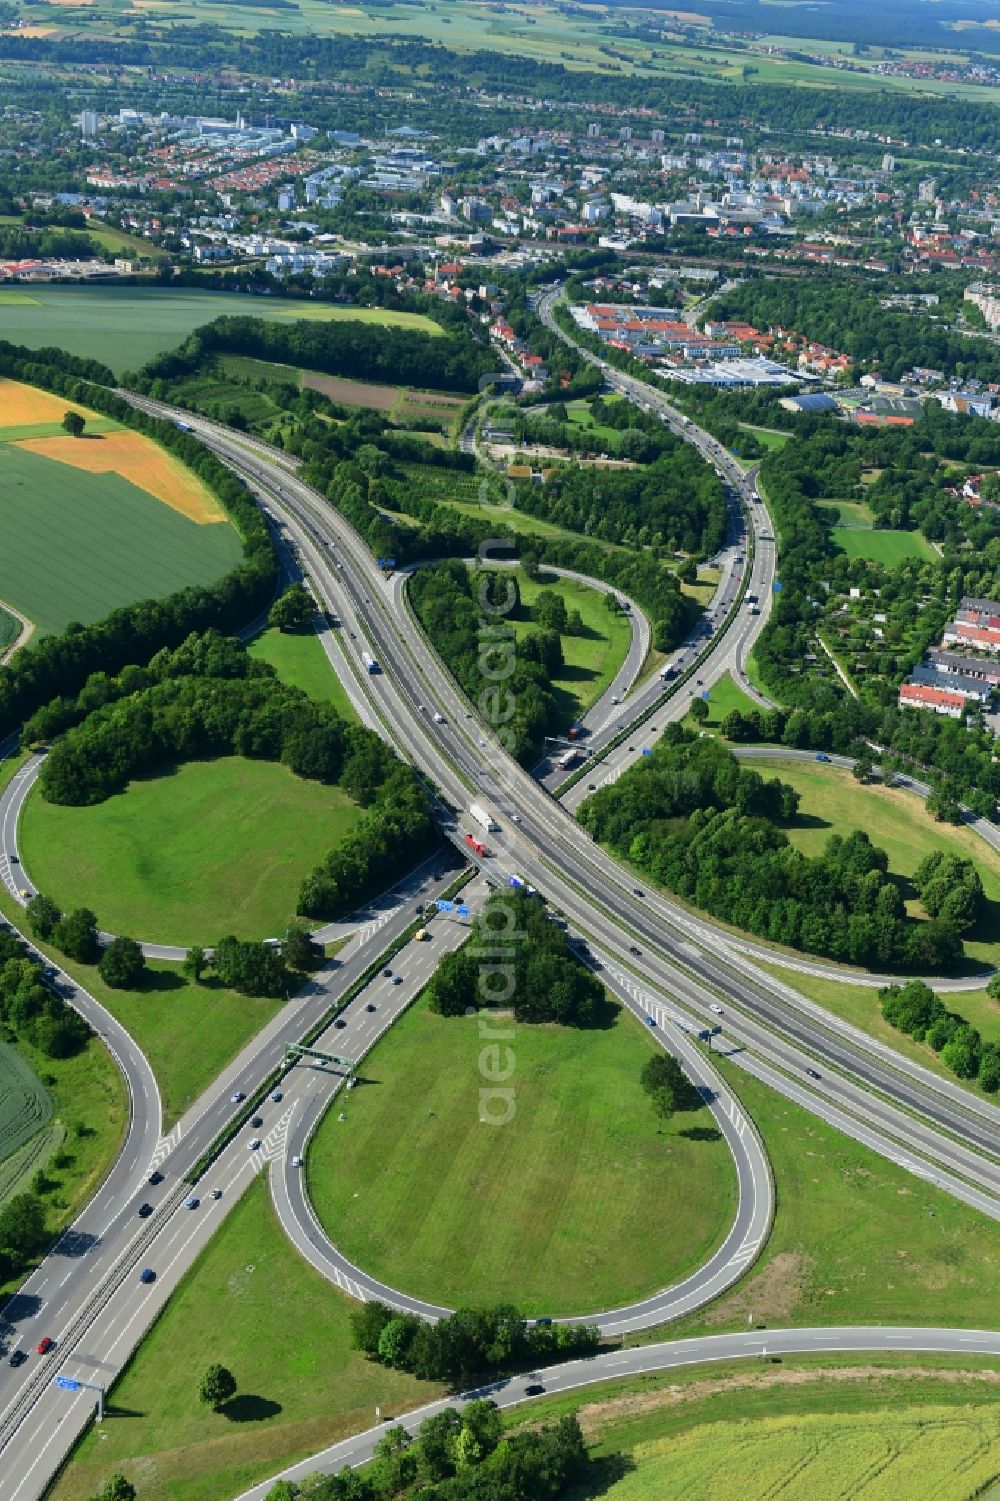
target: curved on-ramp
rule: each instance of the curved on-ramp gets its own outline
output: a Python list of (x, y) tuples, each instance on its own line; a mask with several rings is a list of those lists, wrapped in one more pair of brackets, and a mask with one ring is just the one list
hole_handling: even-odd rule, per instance
[[(569, 1393), (601, 1383), (709, 1363), (797, 1356), (887, 1353), (915, 1355), (957, 1355), (968, 1358), (1000, 1359), (1000, 1332), (896, 1326), (830, 1327), (779, 1329), (712, 1335), (647, 1345), (631, 1350), (617, 1350), (551, 1367), (539, 1374), (547, 1396)], [(395, 1417), (387, 1416), (379, 1425), (335, 1444), (240, 1494), (236, 1501), (264, 1501), (278, 1479), (299, 1482), (316, 1472), (331, 1474), (367, 1463), (387, 1429), (399, 1422), (413, 1435), (423, 1422), (450, 1407), (460, 1407), (467, 1401), (487, 1396), (503, 1409), (531, 1402), (524, 1385), (539, 1379), (534, 1374), (506, 1377), (478, 1389), (456, 1393)]]
[[(755, 1129), (708, 1058), (679, 1026), (651, 1025), (651, 1015), (604, 959), (598, 961), (604, 983), (668, 1053), (677, 1059), (704, 1100), (730, 1150), (736, 1174), (737, 1206), (733, 1222), (723, 1241), (701, 1266), (676, 1284), (624, 1307), (594, 1312), (563, 1310), (556, 1321), (594, 1323), (608, 1336), (655, 1326), (689, 1313), (720, 1295), (751, 1266), (766, 1242), (774, 1210), (773, 1181), (766, 1153)], [(365, 1301), (376, 1299), (405, 1312), (433, 1321), (448, 1316), (452, 1309), (419, 1299), (389, 1285), (352, 1263), (336, 1246), (309, 1204), (305, 1173), (286, 1156), (271, 1164), (271, 1189), (276, 1211), (289, 1239), (316, 1270), (350, 1296)], [(317, 1091), (310, 1099), (297, 1125), (301, 1140), (308, 1141), (337, 1096)]]

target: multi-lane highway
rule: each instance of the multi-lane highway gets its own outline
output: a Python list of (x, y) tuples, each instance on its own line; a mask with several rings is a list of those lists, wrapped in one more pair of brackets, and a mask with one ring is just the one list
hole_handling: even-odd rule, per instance
[[(837, 1092), (853, 1114), (859, 1107), (852, 1088), (871, 1101), (880, 1096), (895, 1134), (945, 1166), (954, 1156), (944, 1131), (992, 1159), (979, 1171), (991, 1184), (1000, 1183), (996, 1161), (1000, 1110), (897, 1056), (874, 1058), (869, 1037), (854, 1029), (828, 1029), (775, 994), (776, 988), (714, 928), (663, 897), (637, 891), (629, 877), (501, 750), (490, 730), (475, 719), (447, 671), (410, 617), (395, 610), (392, 591), (359, 539), (339, 516), (283, 465), (274, 465), (264, 445), (237, 440), (226, 430), (185, 414), (185, 419), (254, 487), (265, 505), (282, 514), (324, 605), (348, 622), (357, 639), (351, 648), (341, 640), (354, 673), (361, 674), (360, 652), (374, 653), (384, 668), (368, 682), (388, 737), (434, 779), (451, 808), (458, 811), (473, 793), (492, 801), (504, 826), (499, 851), (508, 869), (517, 870), (559, 905), (576, 930), (592, 939), (647, 985), (673, 997), (706, 1023), (712, 1020), (711, 1006), (722, 996), (729, 1001), (728, 1022), (734, 1040), (777, 1059), (801, 1081), (810, 1067), (825, 1064), (821, 1093)], [(420, 705), (439, 711), (442, 722), (436, 724)]]
[[(441, 823), (459, 839), (462, 811), (472, 796), (489, 801), (503, 823), (494, 866), (534, 883), (566, 917), (592, 961), (636, 1013), (676, 1032), (678, 1047), (704, 1026), (719, 1023), (729, 1055), (805, 1106), (988, 1214), (1000, 1218), (1000, 1110), (931, 1075), (767, 979), (715, 929), (667, 900), (642, 891), (531, 778), (505, 755), (492, 726), (481, 724), (350, 526), (296, 476), (289, 461), (256, 442), (185, 413), (181, 419), (245, 479), (293, 547), (324, 608), (345, 623), (325, 644), (383, 732), (439, 788)], [(17, 1500), (38, 1494), (43, 1476), (84, 1412), (85, 1397), (52, 1393), (48, 1373), (73, 1355), (93, 1369), (115, 1368), (148, 1321), (175, 1276), (206, 1238), (255, 1158), (241, 1137), (220, 1156), (204, 1186), (223, 1190), (204, 1212), (183, 1209), (185, 1191), (176, 1180), (233, 1116), (232, 1092), (257, 1089), (284, 1050), (366, 966), (361, 942), (333, 976), (319, 976), (317, 992), (288, 1007), (216, 1084), (173, 1140), (162, 1143), (168, 1177), (152, 1216), (135, 1230), (142, 1180), (132, 1177), (115, 1199), (120, 1219), (78, 1258), (81, 1272), (67, 1279), (62, 1330), (41, 1327), (36, 1310), (26, 1314), (25, 1331), (57, 1335), (56, 1363), (0, 1372), (0, 1440), (4, 1469), (17, 1477)], [(711, 650), (720, 662), (737, 663), (759, 627), (771, 591), (760, 584), (761, 615), (751, 615), (745, 596)], [(279, 1160), (307, 1118), (290, 1086), (289, 1101), (275, 1119), (265, 1118), (263, 1145)], [(728, 1261), (712, 1273), (729, 1281), (754, 1255), (762, 1196), (759, 1183)], [(136, 1282), (138, 1258), (147, 1256), (162, 1233), (166, 1268), (148, 1288)], [(686, 430), (737, 487), (748, 480), (708, 435)], [(767, 580), (775, 566), (765, 523), (753, 557)], [(379, 1024), (366, 1009), (357, 1029), (357, 1048), (371, 1039)], [(388, 917), (381, 939), (406, 926), (406, 904)], [(383, 671), (368, 675), (360, 659), (363, 651), (378, 658)], [(292, 1219), (294, 1183), (281, 1168)], [(143, 399), (139, 404), (167, 416), (181, 415)]]

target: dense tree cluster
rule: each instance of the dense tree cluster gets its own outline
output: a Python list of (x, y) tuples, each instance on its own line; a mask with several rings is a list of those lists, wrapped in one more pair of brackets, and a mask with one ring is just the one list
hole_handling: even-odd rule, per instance
[(522, 759), (538, 758), (546, 735), (561, 729), (561, 711), (550, 681), (562, 663), (559, 633), (543, 628), (526, 631), (517, 640), (513, 622), (522, 616), (516, 581), (509, 573), (484, 570), (471, 573), (462, 562), (452, 561), (432, 565), (414, 574), (408, 587), (418, 618), (445, 662), (471, 700), (485, 711), (512, 754)]
[(725, 533), (725, 500), (718, 477), (691, 445), (674, 439), (670, 449), (639, 469), (614, 471), (574, 465), (555, 467), (544, 485), (517, 485), (516, 509), (584, 535), (634, 548), (645, 546), (710, 556), (721, 547)]
[[(115, 677), (94, 674), (75, 700), (58, 700), (33, 717), (25, 731), (30, 736), (60, 734), (40, 771), (41, 792), (52, 802), (92, 805), (125, 788), (130, 778), (169, 763), (227, 754), (282, 761), (298, 776), (338, 785), (367, 811), (361, 821), (302, 883), (298, 910), (306, 916), (331, 917), (382, 887), (430, 847), (435, 831), (421, 783), (372, 730), (344, 721), (330, 705), (312, 703), (300, 690), (279, 682), (271, 666), (251, 658), (240, 641), (210, 632), (192, 635), (174, 649), (161, 649), (145, 668), (129, 667)], [(222, 981), (251, 994), (280, 992), (282, 977), (270, 976), (257, 955), (252, 985), (239, 978)], [(233, 950), (234, 975), (239, 972), (239, 948)]]
[(799, 798), (791, 788), (740, 765), (730, 751), (716, 740), (699, 738), (677, 726), (670, 726), (656, 750), (612, 785), (598, 790), (580, 809), (579, 818), (588, 830), (663, 886), (726, 921), (775, 942), (858, 964), (898, 965), (927, 972), (955, 966), (963, 952), (959, 928), (943, 914), (924, 923), (907, 920), (898, 884), (888, 875), (888, 856), (861, 831), (830, 837), (821, 856), (810, 859), (793, 848), (777, 822), (793, 818)]
[[(163, 645), (176, 645), (194, 630), (239, 628), (266, 606), (273, 595), (276, 581), (276, 557), (268, 530), (260, 512), (241, 483), (195, 439), (168, 423), (140, 415), (106, 389), (72, 377), (54, 364), (42, 363), (42, 355), (50, 353), (73, 371), (74, 362), (57, 351), (31, 352), (0, 344), (0, 374), (45, 387), (102, 412), (156, 440), (190, 466), (218, 497), (243, 540), (244, 558), (234, 571), (208, 586), (186, 588), (164, 599), (140, 601), (118, 609), (92, 625), (71, 624), (61, 636), (41, 638), (20, 651), (0, 672), (0, 734), (7, 733), (55, 695), (77, 693), (92, 672), (114, 672), (131, 663), (144, 663)], [(97, 379), (105, 367), (97, 366), (93, 373)]]
[[(0, 930), (0, 1022), (13, 1034), (21, 1036), (45, 1055), (55, 1058), (69, 1057), (83, 1048), (91, 1034), (88, 1026), (78, 1014), (45, 983), (42, 965), (31, 956), (13, 932)], [(0, 1247), (5, 1242), (0, 1234)]]
[(373, 1461), (363, 1470), (346, 1470), (335, 1476), (310, 1476), (300, 1485), (280, 1480), (268, 1492), (267, 1501), (296, 1501), (307, 1496), (313, 1501), (387, 1501), (391, 1498), (417, 1496), (426, 1501), (557, 1501), (583, 1480), (590, 1459), (575, 1415), (564, 1415), (554, 1424), (505, 1436), (500, 1412), (492, 1400), (480, 1398), (465, 1403), (460, 1411), (449, 1407), (423, 1421), (414, 1439), (403, 1425), (391, 1426), (376, 1446)]
[[(428, 987), (431, 1009), (444, 1016), (459, 1016), (479, 1007), (499, 1006), (512, 1011), (516, 1023), (554, 1022), (583, 1027), (597, 1025), (606, 1016), (607, 1004), (600, 982), (572, 951), (564, 930), (550, 920), (543, 902), (522, 890), (514, 888), (493, 893), (475, 920), (472, 938), (457, 951), (444, 955)], [(496, 956), (502, 948), (507, 956), (498, 970)], [(505, 940), (505, 934), (516, 934), (516, 939)]]
[(516, 1307), (502, 1303), (488, 1308), (462, 1309), (432, 1325), (415, 1315), (403, 1314), (376, 1300), (353, 1308), (350, 1315), (355, 1348), (385, 1364), (427, 1380), (441, 1380), (464, 1385), (476, 1379), (561, 1358), (572, 1358), (594, 1353), (600, 1339), (596, 1327), (579, 1324), (528, 1323)]
[(959, 1078), (976, 1081), (985, 1092), (994, 1093), (1000, 1088), (1000, 1044), (984, 1042), (979, 1031), (959, 1015), (948, 1010), (936, 993), (922, 981), (914, 980), (902, 986), (892, 985), (879, 991), (882, 1014), (886, 1021), (918, 1042), (925, 1042), (940, 1054), (942, 1060)]
[(306, 319), (278, 323), (242, 316), (220, 318), (192, 332), (176, 350), (157, 356), (140, 372), (136, 383), (140, 389), (150, 390), (156, 380), (168, 380), (191, 373), (206, 360), (221, 354), (241, 355), (342, 377), (450, 391), (474, 392), (480, 377), (496, 370), (496, 358), (485, 343), (476, 343), (465, 329), (436, 336), (416, 330), (350, 320), (327, 322)]

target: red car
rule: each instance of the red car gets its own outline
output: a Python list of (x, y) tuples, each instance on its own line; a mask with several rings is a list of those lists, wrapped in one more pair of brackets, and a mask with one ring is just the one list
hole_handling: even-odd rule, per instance
[(36, 1352), (40, 1355), (46, 1354), (53, 1346), (53, 1339), (45, 1335), (36, 1347)]

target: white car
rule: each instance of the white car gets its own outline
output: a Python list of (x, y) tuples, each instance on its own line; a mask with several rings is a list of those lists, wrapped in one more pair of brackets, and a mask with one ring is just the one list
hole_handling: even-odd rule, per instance
[(709, 1008), (714, 1014), (723, 1015), (723, 1010), (722, 1006), (716, 1003), (711, 1003)]
[(261, 1149), (261, 1139), (255, 1137), (248, 1143), (248, 1149), (252, 1151)]
[(445, 723), (445, 719), (443, 715), (439, 712), (435, 712), (433, 716), (434, 722), (438, 724), (442, 724)]
[(302, 1164), (302, 1159), (300, 1155), (294, 1155), (291, 1160), (291, 1165), (294, 1167), (300, 1167)]

